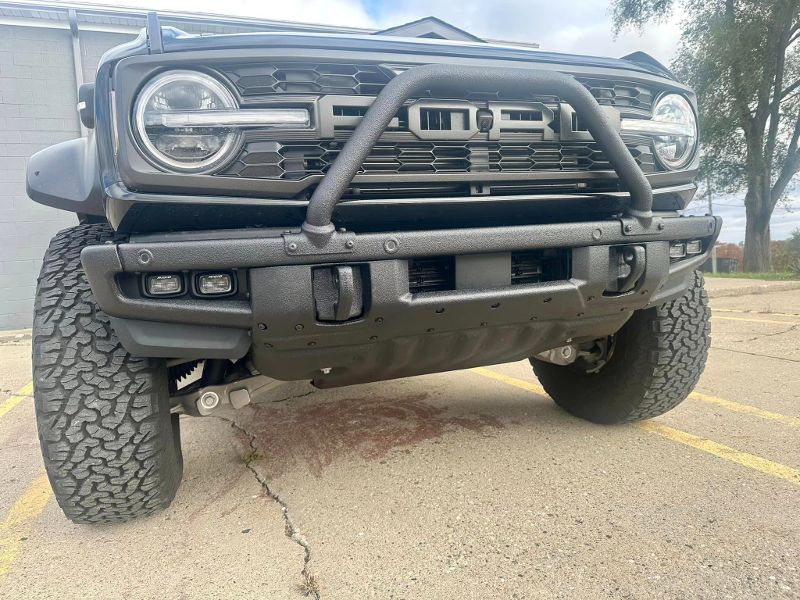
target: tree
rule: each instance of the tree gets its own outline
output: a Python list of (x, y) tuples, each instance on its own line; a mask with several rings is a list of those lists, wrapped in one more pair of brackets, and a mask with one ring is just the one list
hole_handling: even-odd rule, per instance
[(686, 14), (678, 54), (672, 66), (677, 75), (696, 89), (700, 109), (703, 170), (715, 180), (715, 188), (727, 191), (745, 190), (746, 224), (744, 267), (746, 271), (770, 271), (770, 218), (775, 207), (784, 197), (787, 187), (800, 169), (800, 0), (611, 0), (616, 32), (626, 27), (642, 28), (648, 21), (664, 19), (680, 4)]

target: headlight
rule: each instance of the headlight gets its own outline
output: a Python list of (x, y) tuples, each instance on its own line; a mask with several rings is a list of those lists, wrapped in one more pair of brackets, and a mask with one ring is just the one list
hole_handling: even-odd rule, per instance
[(653, 117), (649, 124), (650, 130), (658, 135), (654, 135), (654, 144), (657, 156), (664, 166), (672, 170), (679, 169), (686, 166), (694, 156), (697, 144), (697, 120), (690, 104), (683, 96), (676, 94), (668, 94), (659, 99), (655, 106)]
[(147, 156), (159, 165), (172, 170), (187, 172), (208, 171), (218, 166), (230, 157), (240, 140), (240, 130), (217, 123), (206, 117), (215, 115), (219, 111), (230, 111), (237, 108), (237, 103), (232, 93), (217, 80), (200, 72), (182, 70), (167, 72), (151, 80), (142, 90), (137, 98), (134, 110), (134, 120), (137, 137)]

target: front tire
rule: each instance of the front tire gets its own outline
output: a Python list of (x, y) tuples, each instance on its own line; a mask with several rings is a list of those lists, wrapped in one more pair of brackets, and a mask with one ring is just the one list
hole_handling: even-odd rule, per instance
[(710, 312), (702, 274), (698, 270), (691, 279), (689, 287), (682, 296), (660, 306), (636, 312), (616, 335), (614, 351), (608, 362), (596, 372), (587, 372), (586, 366), (579, 361), (571, 365), (561, 366), (530, 358), (533, 369), (541, 384), (558, 405), (576, 416), (596, 423), (613, 424), (649, 419), (669, 411), (685, 399), (695, 386), (705, 366), (710, 342)]
[(182, 459), (177, 415), (170, 415), (167, 369), (163, 360), (130, 356), (122, 346), (111, 328), (108, 316), (97, 307), (80, 262), (80, 252), (85, 246), (103, 243), (113, 238), (113, 231), (106, 224), (83, 224), (60, 232), (52, 240), (44, 258), (36, 293), (33, 333), (33, 359), (34, 395), (40, 443), (45, 465), (56, 499), (68, 518), (77, 523), (122, 522), (151, 513), (169, 505), (174, 497), (182, 476)]

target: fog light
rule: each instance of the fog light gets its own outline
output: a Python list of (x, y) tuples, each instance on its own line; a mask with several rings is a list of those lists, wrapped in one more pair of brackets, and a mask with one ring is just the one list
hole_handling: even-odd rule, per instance
[(669, 254), (670, 258), (683, 258), (686, 254), (686, 245), (682, 242), (674, 242), (670, 245)]
[(149, 295), (160, 296), (176, 295), (183, 292), (183, 280), (180, 274), (156, 274), (146, 276), (146, 290)]
[(701, 240), (694, 240), (686, 243), (686, 254), (690, 255), (694, 255), (702, 253), (702, 244)]
[(198, 276), (198, 292), (203, 295), (218, 295), (227, 294), (233, 291), (233, 281), (231, 275), (227, 273), (213, 273)]

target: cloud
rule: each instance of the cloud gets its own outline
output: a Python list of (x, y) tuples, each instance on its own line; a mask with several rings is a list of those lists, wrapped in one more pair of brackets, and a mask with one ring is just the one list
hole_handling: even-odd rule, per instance
[(108, 6), (193, 13), (223, 14), (235, 17), (251, 17), (256, 18), (351, 27), (376, 28), (376, 22), (368, 13), (365, 3), (358, 0), (289, 0), (285, 1), (271, 0), (227, 0), (223, 3), (210, 0), (100, 0), (92, 3)]

